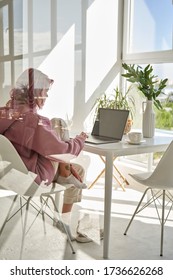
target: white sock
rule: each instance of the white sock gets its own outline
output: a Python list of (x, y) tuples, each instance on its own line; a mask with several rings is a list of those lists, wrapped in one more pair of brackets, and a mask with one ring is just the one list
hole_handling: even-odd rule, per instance
[(71, 174), (71, 175), (67, 177), (59, 176), (57, 182), (61, 184), (74, 184), (74, 186), (80, 189), (84, 189), (87, 188), (87, 185), (81, 182)]

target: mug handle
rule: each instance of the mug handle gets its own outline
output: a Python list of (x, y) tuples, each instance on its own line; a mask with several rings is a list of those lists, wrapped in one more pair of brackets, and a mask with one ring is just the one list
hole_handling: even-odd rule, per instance
[(144, 113), (146, 106), (145, 106), (147, 102), (145, 101), (143, 101), (142, 104), (142, 112)]

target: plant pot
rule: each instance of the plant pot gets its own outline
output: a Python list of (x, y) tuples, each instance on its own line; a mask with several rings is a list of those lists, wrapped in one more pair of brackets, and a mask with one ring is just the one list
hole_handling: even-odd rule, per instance
[(146, 138), (152, 138), (154, 136), (155, 130), (155, 114), (153, 108), (153, 101), (151, 100), (147, 100), (145, 103), (144, 101), (142, 105), (143, 107), (143, 112), (142, 127), (143, 137)]

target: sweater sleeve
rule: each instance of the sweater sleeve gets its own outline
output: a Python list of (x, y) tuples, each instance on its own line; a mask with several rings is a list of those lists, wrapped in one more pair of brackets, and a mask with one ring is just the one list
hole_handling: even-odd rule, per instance
[(32, 150), (33, 150), (40, 154), (44, 156), (47, 156), (53, 154), (60, 154), (69, 153), (77, 156), (81, 151), (83, 149), (84, 143), (85, 142), (83, 138), (79, 136), (77, 136), (73, 139), (71, 139), (67, 141), (62, 141), (58, 136), (54, 130), (53, 131), (50, 123), (47, 119), (47, 122), (43, 125), (37, 125), (37, 127), (35, 130), (34, 138), (32, 144)]

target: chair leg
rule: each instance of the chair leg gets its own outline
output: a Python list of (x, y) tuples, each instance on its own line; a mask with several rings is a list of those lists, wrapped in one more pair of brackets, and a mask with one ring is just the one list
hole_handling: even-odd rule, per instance
[(165, 222), (164, 220), (165, 216), (164, 218), (165, 210), (165, 190), (163, 190), (162, 205), (162, 212), (161, 227), (161, 237), (160, 252), (160, 256), (163, 256), (163, 243), (164, 229), (164, 222)]
[(147, 192), (150, 188), (147, 188), (143, 194), (134, 212), (130, 220), (124, 233), (124, 235), (126, 235), (129, 228), (135, 216), (138, 212), (140, 206)]
[(27, 201), (26, 208), (25, 218), (24, 223), (22, 235), (21, 249), (20, 252), (20, 259), (22, 259), (24, 244), (26, 232), (27, 221), (28, 215), (29, 206), (31, 198), (30, 196)]
[(93, 186), (102, 175), (105, 171), (105, 169), (103, 169), (92, 183), (89, 187), (88, 189), (91, 189)]
[(114, 179), (118, 182), (120, 186), (123, 190), (124, 192), (125, 190), (124, 184), (127, 185), (129, 185), (129, 182), (127, 180), (122, 174), (119, 170), (115, 165), (114, 163), (113, 166), (116, 171), (119, 175), (122, 181), (122, 183), (114, 173), (113, 175)]
[(1, 235), (5, 227), (5, 226), (9, 219), (11, 213), (13, 209), (13, 207), (18, 197), (18, 196), (17, 194), (14, 198), (9, 210), (3, 224), (0, 230), (0, 235)]
[(75, 254), (75, 251), (73, 247), (72, 242), (70, 238), (69, 234), (64, 223), (65, 222), (63, 222), (58, 210), (54, 200), (51, 195), (50, 197), (49, 195), (50, 200), (51, 199), (54, 206), (55, 211), (57, 212), (59, 216), (59, 220), (61, 221), (64, 228), (64, 230), (65, 232), (69, 243), (73, 254)]
[[(41, 214), (42, 214), (43, 228), (44, 229), (44, 232), (46, 235), (45, 216), (44, 213), (46, 212), (42, 209)], [(43, 208), (43, 199), (42, 196), (40, 196), (40, 202)], [(47, 199), (46, 202), (44, 202), (44, 204), (46, 208)], [(48, 198), (47, 198), (48, 199)]]
[(119, 179), (114, 175), (116, 174), (113, 174), (114, 179), (115, 179), (122, 189), (124, 192), (125, 190), (125, 189), (123, 185), (124, 181), (123, 182), (122, 184)]
[[(113, 176), (114, 178), (121, 187), (122, 187), (123, 191), (125, 191), (125, 189), (123, 185), (123, 183), (127, 184), (128, 186), (129, 184), (127, 180), (122, 174), (119, 170), (115, 165), (114, 163), (113, 163), (113, 167), (117, 173), (118, 173), (120, 178), (121, 178), (122, 182), (122, 184), (116, 175), (114, 173)], [(105, 164), (105, 160), (102, 155), (101, 157), (100, 155), (100, 157), (104, 164)], [(117, 159), (116, 158), (116, 157), (113, 158), (113, 162)]]
[[(122, 183), (119, 178), (114, 174), (113, 175), (114, 178), (123, 190), (124, 192), (125, 190), (124, 185), (122, 184), (126, 183), (124, 184), (129, 185), (128, 181), (126, 179), (118, 169), (115, 165), (114, 163), (113, 166), (115, 170), (119, 175), (122, 181)], [(103, 174), (105, 172), (105, 168), (104, 168), (95, 179), (91, 184), (88, 189), (91, 189), (93, 186), (97, 181)], [(105, 161), (104, 157), (100, 156), (100, 158), (103, 162), (105, 165)], [(115, 157), (114, 160), (116, 159)]]
[[(119, 170), (115, 165), (114, 163), (113, 166), (116, 171), (122, 179), (124, 183), (127, 183), (125, 184), (129, 185), (129, 182), (127, 180), (122, 174)], [(114, 160), (115, 160), (115, 159), (114, 158)]]
[(20, 195), (20, 216), (21, 220), (22, 230), (23, 232), (23, 209), (22, 204), (23, 206), (22, 202), (22, 198)]

